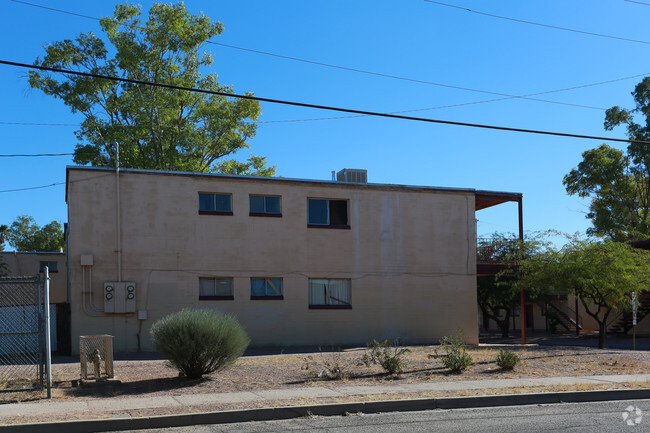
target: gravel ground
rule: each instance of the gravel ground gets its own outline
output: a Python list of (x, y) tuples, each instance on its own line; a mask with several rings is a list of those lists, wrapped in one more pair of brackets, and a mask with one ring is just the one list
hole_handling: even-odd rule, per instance
[[(650, 372), (650, 358), (646, 351), (603, 350), (579, 347), (546, 347), (508, 348), (520, 355), (521, 363), (512, 371), (503, 371), (495, 363), (499, 349), (495, 347), (468, 348), (475, 363), (461, 374), (450, 373), (444, 366), (440, 357), (441, 346), (417, 346), (408, 348), (412, 351), (405, 355), (406, 365), (403, 374), (395, 376), (384, 374), (379, 366), (366, 367), (361, 361), (361, 356), (367, 351), (359, 348), (340, 351), (326, 351), (313, 353), (252, 356), (242, 357), (229, 369), (208, 375), (201, 379), (193, 380), (182, 377), (162, 360), (136, 360), (114, 361), (115, 376), (122, 383), (109, 387), (76, 387), (80, 374), (79, 363), (56, 363), (52, 365), (53, 379), (53, 398), (73, 398), (88, 399), (102, 397), (147, 395), (152, 396), (263, 390), (307, 386), (314, 384), (334, 388), (342, 384), (365, 385), (399, 381), (407, 383), (514, 378), (593, 375), (598, 374), (633, 374)], [(42, 392), (29, 393), (0, 393), (0, 402), (24, 401), (42, 398)], [(328, 380), (318, 375), (329, 366), (338, 366), (345, 376), (339, 380)]]

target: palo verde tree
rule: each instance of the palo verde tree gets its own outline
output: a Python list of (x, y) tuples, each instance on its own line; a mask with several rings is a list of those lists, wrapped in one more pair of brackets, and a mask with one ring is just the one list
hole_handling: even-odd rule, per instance
[[(224, 162), (223, 158), (249, 146), (247, 141), (256, 134), (256, 121), (260, 113), (260, 106), (257, 101), (118, 81), (91, 77), (30, 71), (29, 82), (31, 86), (59, 99), (74, 113), (81, 113), (85, 118), (76, 134), (78, 142), (74, 152), (74, 163), (108, 167), (115, 167), (115, 142), (120, 144), (120, 166), (146, 169), (203, 172), (226, 171), (235, 166), (239, 174), (274, 175), (275, 167), (265, 167), (265, 157), (253, 157), (245, 163), (234, 161)], [(232, 87), (219, 84), (215, 73), (202, 73), (213, 63), (212, 56), (199, 50), (209, 39), (222, 33), (223, 25), (201, 14), (189, 14), (183, 3), (173, 4), (153, 3), (147, 19), (143, 21), (141, 7), (130, 4), (116, 5), (114, 16), (101, 18), (100, 23), (105, 39), (90, 33), (82, 34), (75, 39), (55, 42), (45, 47), (46, 55), (36, 60), (35, 65), (80, 71), (100, 75), (229, 93), (233, 93)]]
[(521, 262), (519, 269), (522, 279), (516, 284), (525, 289), (541, 289), (547, 292), (558, 292), (567, 291), (579, 298), (587, 314), (595, 319), (599, 328), (599, 348), (605, 348), (606, 332), (614, 311), (622, 311), (631, 307), (631, 293), (645, 289), (650, 282), (650, 252), (633, 248), (625, 243), (610, 241), (601, 242), (582, 239), (573, 235), (562, 248), (558, 249), (549, 246), (543, 251)]
[(41, 227), (37, 224), (32, 216), (24, 215), (17, 217), (15, 221), (4, 231), (4, 240), (17, 251), (57, 252), (65, 248), (65, 243), (62, 225), (58, 221), (53, 221)]
[[(518, 279), (518, 265), (520, 261), (536, 253), (543, 241), (542, 234), (537, 234), (521, 243), (513, 234), (505, 235), (497, 232), (492, 234), (490, 238), (479, 240), (477, 260), (503, 265), (504, 269), (495, 275), (481, 276), (477, 277), (477, 301), (483, 316), (492, 320), (496, 323), (500, 330), (503, 338), (508, 338), (513, 310), (520, 306), (520, 288), (516, 283)], [(537, 297), (539, 290), (527, 290), (525, 296), (528, 301)]]
[[(629, 241), (647, 239), (650, 235), (650, 145), (639, 143), (630, 143), (626, 152), (604, 144), (597, 148), (582, 152), (583, 160), (565, 176), (563, 182), (569, 194), (591, 199), (588, 217), (594, 226), (586, 231), (591, 235), (604, 236), (617, 241)], [(619, 125), (625, 125), (630, 140), (650, 141), (650, 77), (646, 77), (637, 85), (632, 93), (637, 107), (630, 110), (616, 106), (606, 110), (605, 129), (610, 130)], [(641, 119), (641, 123), (637, 123), (637, 119)]]

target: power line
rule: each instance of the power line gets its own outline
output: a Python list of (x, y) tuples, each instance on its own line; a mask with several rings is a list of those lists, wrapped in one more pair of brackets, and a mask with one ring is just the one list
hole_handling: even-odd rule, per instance
[(643, 5), (650, 6), (650, 3), (640, 2), (641, 1), (627, 0), (623, 0), (629, 2)]
[(15, 189), (7, 190), (0, 190), (0, 193), (16, 192), (21, 191), (32, 190), (46, 188), (65, 184), (65, 182), (59, 182), (51, 184), (33, 187)]
[[(539, 92), (528, 94), (522, 96), (533, 96), (537, 95), (555, 93), (586, 88), (626, 80), (650, 75), (650, 73), (645, 73), (593, 83), (546, 91)], [(458, 107), (499, 101), (503, 101), (513, 99), (509, 97), (505, 97), (461, 103), (431, 107), (390, 112), (390, 114), (398, 114), (412, 112), (424, 111)], [(258, 124), (285, 123), (315, 121), (348, 119), (366, 117), (363, 115), (356, 115), (352, 116), (336, 116), (316, 118), (296, 119), (277, 120), (257, 121)], [(66, 124), (44, 123), (12, 122), (0, 122), (0, 124), (17, 125), (31, 125), (54, 126), (82, 126), (79, 124)], [(597, 109), (602, 111), (606, 110), (605, 108), (585, 106), (572, 104), (580, 107)], [(128, 125), (120, 125), (125, 127)]]
[(31, 126), (60, 126), (75, 127), (80, 126), (80, 124), (76, 124), (54, 123), (45, 123), (23, 122), (7, 122), (1, 121), (0, 124), (5, 125), (10, 125)]
[(0, 64), (33, 69), (115, 81), (164, 88), (174, 90), (189, 91), (199, 93), (250, 100), (308, 108), (341, 112), (396, 119), (460, 126), (516, 132), (587, 139), (629, 143), (650, 144), (648, 141), (620, 139), (588, 135), (538, 130), (470, 123), (417, 117), (337, 107), (283, 100), (215, 91), (204, 89), (186, 87), (154, 82), (102, 75), (43, 66), (26, 64), (12, 61), (0, 60)]
[(348, 71), (387, 78), (440, 87), (492, 95), (503, 96), (509, 98), (516, 98), (525, 99), (548, 103), (563, 105), (568, 105), (601, 110), (601, 108), (561, 102), (528, 97), (528, 95), (517, 95), (471, 88), (430, 81), (406, 77), (354, 68), (337, 65), (315, 61), (257, 50), (221, 43), (210, 41), (206, 41), (206, 43), (259, 54), (270, 56), (311, 64)]
[(482, 12), (459, 6), (432, 0), (423, 0), (430, 3), (448, 7), (458, 9), (469, 12), (485, 16), (527, 24), (548, 28), (599, 37), (624, 41), (650, 45), (650, 41), (645, 41), (609, 35), (585, 31), (563, 27), (551, 25), (529, 21)]
[(101, 19), (94, 17), (90, 16), (71, 12), (53, 8), (31, 3), (26, 2), (17, 0), (10, 0), (17, 3), (18, 3), (35, 7), (45, 9), (62, 13), (81, 17), (95, 20), (99, 21)]
[[(395, 75), (355, 68), (332, 64), (279, 54), (211, 41), (206, 41), (206, 43), (238, 50), (300, 62), (331, 68), (369, 75), (440, 87), (505, 97), (503, 99), (524, 99), (547, 103), (599, 110), (603, 110), (605, 108), (534, 98), (532, 96), (556, 92), (555, 91), (527, 94), (529, 95), (516, 95), (505, 93), (465, 87)], [(58, 12), (98, 20), (99, 18), (83, 15), (17, 0), (11, 0), (15, 2)], [(502, 100), (502, 98), (497, 99), (468, 103), (466, 104), (484, 103)], [(421, 111), (430, 109), (418, 109), (413, 111)]]
[(51, 157), (66, 156), (70, 156), (74, 154), (72, 153), (44, 153), (40, 154), (0, 154), (0, 157)]

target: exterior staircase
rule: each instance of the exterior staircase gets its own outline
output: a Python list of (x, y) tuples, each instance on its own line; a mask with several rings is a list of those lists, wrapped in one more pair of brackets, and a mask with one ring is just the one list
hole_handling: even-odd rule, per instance
[[(619, 315), (618, 319), (609, 327), (608, 332), (623, 334), (627, 333), (633, 326), (633, 313), (630, 311), (625, 311)], [(650, 313), (650, 291), (642, 291), (638, 296), (637, 319), (637, 323)]]
[(541, 301), (537, 304), (540, 305), (544, 311), (552, 311), (556, 316), (559, 325), (569, 331), (578, 329), (579, 330), (583, 330), (582, 321), (580, 317), (578, 317), (578, 323), (576, 323), (575, 315), (572, 317), (549, 300), (543, 302)]

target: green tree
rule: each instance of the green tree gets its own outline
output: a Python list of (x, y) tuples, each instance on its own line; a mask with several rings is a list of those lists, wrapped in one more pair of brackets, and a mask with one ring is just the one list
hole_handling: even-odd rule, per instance
[[(500, 330), (503, 338), (508, 338), (513, 310), (520, 306), (520, 288), (516, 283), (518, 279), (518, 265), (520, 260), (536, 253), (542, 242), (542, 235), (536, 235), (526, 240), (522, 243), (512, 234), (493, 233), (490, 238), (479, 241), (477, 259), (486, 263), (501, 264), (507, 267), (495, 275), (477, 277), (477, 301), (483, 315), (496, 323)], [(538, 290), (526, 291), (526, 300), (529, 301), (538, 295)]]
[[(2, 252), (4, 248), (4, 244), (8, 230), (9, 229), (7, 225), (0, 225), (0, 252)], [(0, 277), (8, 275), (7, 274), (7, 266), (3, 259), (2, 255), (0, 255)]]
[(23, 215), (17, 218), (6, 231), (5, 238), (9, 245), (18, 251), (56, 252), (65, 247), (64, 233), (61, 225), (58, 221), (53, 221), (42, 227), (36, 224), (34, 217)]
[(592, 240), (585, 240), (574, 236), (569, 238), (567, 243), (560, 249), (549, 247), (535, 255), (521, 262), (519, 270), (523, 279), (516, 284), (526, 290), (541, 289), (549, 293), (567, 291), (579, 298), (587, 314), (595, 319), (599, 327), (599, 348), (604, 348), (605, 344), (608, 321), (613, 311), (631, 308), (631, 292), (644, 290), (650, 282), (650, 252), (632, 248), (627, 244), (613, 241), (599, 242)]
[[(149, 86), (88, 77), (29, 71), (30, 86), (62, 100), (72, 112), (82, 114), (85, 119), (76, 133), (78, 141), (74, 153), (74, 163), (115, 167), (115, 142), (120, 144), (120, 166), (146, 169), (203, 172), (218, 171), (221, 167), (216, 161), (250, 146), (246, 141), (255, 135), (260, 106), (257, 101)], [(99, 21), (109, 45), (92, 33), (82, 34), (74, 40), (55, 42), (45, 47), (45, 56), (36, 60), (35, 65), (78, 70), (95, 74), (231, 93), (232, 87), (219, 84), (215, 73), (201, 74), (213, 61), (211, 55), (198, 52), (207, 40), (222, 33), (223, 25), (203, 15), (190, 15), (183, 3), (173, 4), (154, 3), (145, 22), (141, 20), (141, 7), (129, 4), (117, 5), (113, 17), (104, 17)], [(262, 159), (246, 162), (256, 175), (275, 174), (275, 167), (265, 168)]]
[[(586, 151), (582, 154), (583, 158), (578, 167), (565, 176), (563, 182), (569, 194), (592, 199), (587, 217), (592, 220), (593, 228), (588, 229), (587, 233), (600, 236), (605, 236), (618, 241), (642, 240), (650, 237), (650, 145), (638, 143), (631, 143), (625, 152), (604, 144), (597, 148)], [(627, 135), (631, 140), (650, 141), (650, 77), (646, 77), (637, 85), (632, 93), (636, 107), (630, 110), (616, 106), (607, 110), (604, 125), (605, 129), (610, 130), (619, 125), (626, 125)], [(641, 118), (643, 123), (637, 123), (636, 118)]]

